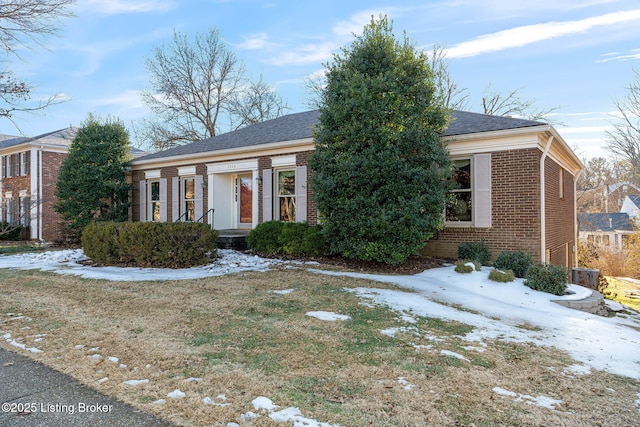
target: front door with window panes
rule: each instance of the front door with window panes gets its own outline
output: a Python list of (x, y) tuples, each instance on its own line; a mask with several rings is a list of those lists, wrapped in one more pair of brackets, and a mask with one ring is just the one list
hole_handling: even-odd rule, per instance
[(253, 178), (251, 173), (246, 175), (238, 175), (236, 181), (236, 197), (238, 213), (238, 222), (240, 228), (249, 228), (252, 226), (253, 218)]
[(278, 218), (283, 221), (295, 221), (296, 216), (295, 183), (295, 170), (287, 170), (285, 171), (278, 171), (277, 176), (278, 191), (277, 192), (278, 197), (277, 204)]

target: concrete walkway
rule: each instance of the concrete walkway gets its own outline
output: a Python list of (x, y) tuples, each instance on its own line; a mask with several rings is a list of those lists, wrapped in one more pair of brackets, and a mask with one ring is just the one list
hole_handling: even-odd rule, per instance
[(120, 426), (145, 427), (149, 426), (170, 427), (172, 424), (100, 393), (80, 383), (71, 377), (48, 367), (23, 355), (0, 348), (0, 400), (2, 407), (0, 411), (0, 427), (53, 427)]

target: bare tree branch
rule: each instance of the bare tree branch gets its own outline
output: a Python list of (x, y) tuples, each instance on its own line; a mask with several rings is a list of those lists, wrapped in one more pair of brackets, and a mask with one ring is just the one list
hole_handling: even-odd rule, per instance
[[(61, 18), (73, 16), (69, 8), (76, 0), (13, 0), (0, 3), (0, 50), (4, 50), (5, 56), (14, 56), (20, 58), (17, 47), (31, 48), (33, 44), (44, 48), (45, 39), (58, 33)], [(8, 118), (18, 129), (17, 123), (12, 118), (15, 113), (35, 113), (65, 101), (58, 94), (52, 95), (47, 98), (28, 105), (34, 89), (32, 85), (17, 78), (11, 70), (3, 69), (0, 73), (0, 117)]]
[(629, 162), (632, 176), (632, 182), (639, 183), (640, 163), (640, 73), (634, 70), (635, 78), (627, 87), (627, 92), (624, 98), (618, 100), (614, 100), (614, 104), (619, 113), (618, 121), (613, 124), (613, 130), (606, 132), (607, 138), (607, 148), (616, 156), (628, 162)]
[(544, 108), (540, 108), (536, 106), (536, 100), (533, 98), (529, 99), (523, 98), (520, 94), (521, 87), (511, 91), (505, 95), (492, 90), (490, 84), (485, 90), (484, 94), (481, 100), (482, 109), (484, 114), (502, 116), (513, 116), (536, 121), (543, 121), (550, 124), (561, 125), (562, 123), (558, 121), (552, 120), (549, 117), (552, 113), (560, 108), (560, 106)]
[(142, 100), (160, 120), (153, 122), (144, 122), (141, 126), (151, 128), (137, 132), (138, 136), (143, 134), (155, 149), (165, 148), (215, 136), (221, 129), (222, 125), (236, 123), (235, 128), (268, 118), (272, 118), (282, 114), (284, 105), (273, 89), (261, 79), (251, 83), (245, 76), (245, 68), (233, 52), (228, 49), (217, 29), (213, 28), (205, 33), (198, 33), (192, 41), (184, 34), (175, 31), (172, 42), (155, 49), (152, 56), (147, 59), (146, 65), (150, 78), (150, 87), (141, 93)]

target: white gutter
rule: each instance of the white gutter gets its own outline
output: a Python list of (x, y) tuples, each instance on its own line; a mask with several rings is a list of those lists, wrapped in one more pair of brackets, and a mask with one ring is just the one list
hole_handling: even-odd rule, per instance
[(547, 263), (546, 256), (546, 212), (545, 181), (545, 160), (548, 154), (555, 136), (551, 135), (548, 139), (540, 161), (540, 200), (541, 206), (540, 210), (541, 214), (541, 253), (540, 258), (543, 263)]

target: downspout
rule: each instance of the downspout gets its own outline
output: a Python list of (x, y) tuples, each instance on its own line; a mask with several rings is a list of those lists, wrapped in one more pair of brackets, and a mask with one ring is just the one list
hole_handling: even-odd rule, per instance
[(540, 200), (541, 206), (540, 210), (541, 214), (541, 249), (540, 258), (543, 263), (547, 262), (545, 255), (546, 253), (546, 206), (545, 183), (545, 160), (551, 147), (554, 137), (552, 134), (548, 139), (540, 161)]

